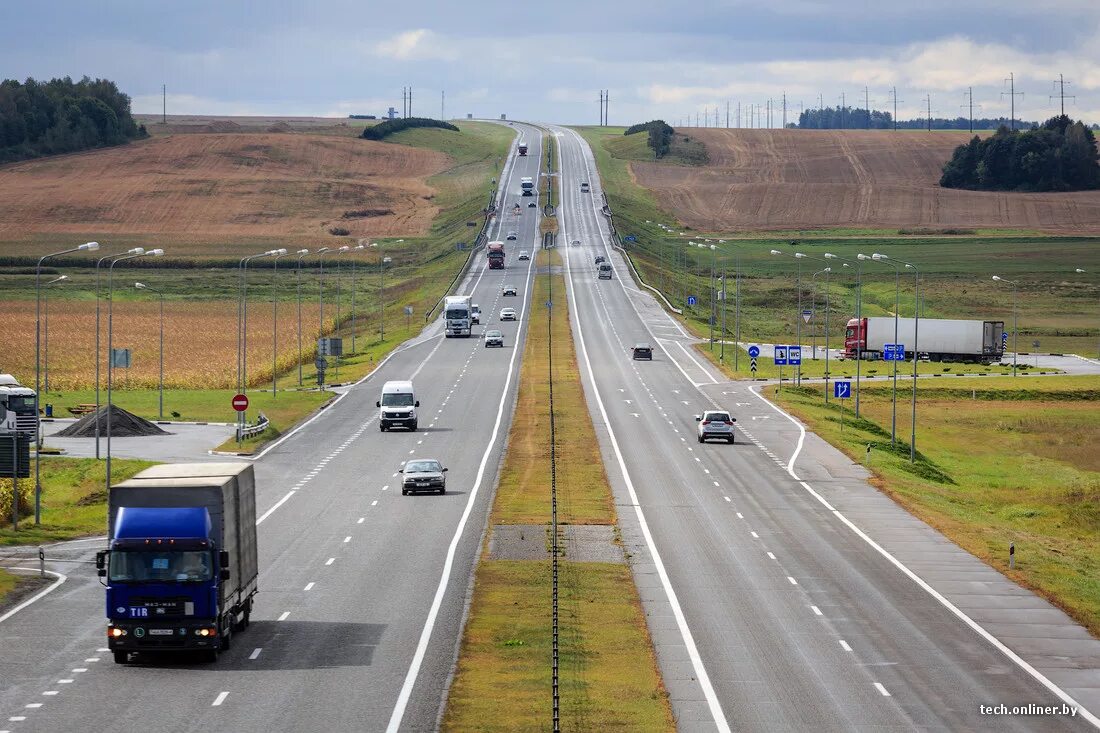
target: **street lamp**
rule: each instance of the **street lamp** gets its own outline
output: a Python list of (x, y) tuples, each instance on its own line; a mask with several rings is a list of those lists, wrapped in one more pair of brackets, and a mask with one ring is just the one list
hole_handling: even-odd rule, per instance
[[(356, 273), (356, 260), (352, 259), (352, 286), (351, 309), (352, 345), (351, 353), (356, 353), (356, 342), (355, 299), (357, 286)], [(365, 249), (365, 245), (360, 242), (351, 250), (357, 252)]]
[(1006, 283), (1012, 286), (1013, 292), (1013, 376), (1017, 377), (1017, 325), (1018, 303), (1018, 296), (1017, 281), (1008, 280), (995, 275), (991, 278), (995, 281)]
[[(339, 337), (341, 322), (341, 260), (338, 259), (336, 264), (337, 268), (336, 277), (336, 316), (334, 330), (334, 334)], [(345, 245), (338, 248), (335, 253), (337, 255), (345, 254), (351, 250), (350, 246)], [(339, 374), (339, 357), (335, 358), (335, 375), (338, 380)]]
[(164, 254), (164, 249), (154, 249), (138, 253), (119, 256), (112, 259), (108, 268), (108, 350), (106, 436), (106, 487), (109, 491), (111, 483), (111, 446), (113, 371), (113, 268), (119, 262), (145, 256), (158, 257)]
[(39, 414), (39, 401), (42, 387), (40, 365), (40, 350), (41, 330), (40, 326), (41, 308), (41, 270), (42, 264), (46, 259), (72, 253), (83, 251), (97, 251), (100, 245), (96, 242), (88, 242), (75, 247), (42, 256), (38, 261), (36, 267), (36, 344), (35, 355), (36, 379), (35, 400), (36, 422), (35, 499), (35, 526), (40, 524), (40, 503), (41, 494), (40, 471), (39, 467), (42, 442), (41, 422), (38, 418)]
[(317, 253), (319, 260), (319, 327), (318, 338), (324, 337), (324, 309), (323, 286), (324, 271), (323, 260), (324, 255), (333, 251), (330, 247), (321, 247)]
[(164, 419), (163, 410), (164, 382), (164, 295), (162, 290), (156, 289), (148, 286), (140, 282), (134, 282), (134, 288), (142, 290), (148, 290), (158, 295), (159, 299), (159, 366), (158, 395), (158, 413), (160, 421)]
[[(831, 253), (824, 253), (824, 258), (828, 260), (836, 259), (842, 261), (846, 266), (853, 261), (856, 266), (857, 281), (856, 320), (859, 325), (856, 334), (862, 333), (862, 315), (861, 311), (862, 295), (862, 262), (871, 258), (866, 255), (859, 253), (854, 261), (847, 258), (843, 258)], [(856, 361), (855, 417), (860, 417), (860, 384), (863, 340), (857, 334), (856, 345)]]
[[(798, 263), (797, 277), (798, 301), (797, 307), (798, 311), (796, 318), (796, 341), (801, 351), (801, 345), (800, 328), (802, 317), (802, 298), (801, 275), (801, 259), (817, 259), (800, 252), (796, 252), (792, 254), (773, 249), (769, 251), (774, 255), (785, 256), (790, 256), (796, 259)], [(796, 384), (800, 386), (801, 370), (801, 357), (796, 372)]]
[(286, 256), (288, 252), (285, 248), (274, 250), (273, 261), (274, 265), (273, 270), (272, 292), (273, 310), (273, 344), (272, 367), (272, 399), (275, 400), (277, 396), (277, 344), (278, 322), (278, 292), (277, 265), (279, 257)]
[[(280, 250), (270, 250), (262, 253), (242, 258), (239, 263), (238, 319), (237, 390), (239, 394), (246, 394), (247, 390), (247, 267), (250, 260), (277, 255)], [(246, 417), (245, 411), (238, 411), (237, 416), (238, 427), (237, 431), (238, 445), (241, 440)]]
[(715, 281), (716, 245), (710, 244), (699, 243), (695, 245), (701, 249), (705, 249), (709, 248), (712, 254), (712, 262), (710, 278), (710, 316), (709, 320), (710, 332), (709, 344), (711, 352), (713, 353), (714, 339), (714, 329), (716, 318), (716, 296)]
[(145, 250), (139, 246), (130, 249), (123, 253), (118, 253), (99, 258), (96, 262), (95, 269), (96, 324), (95, 372), (96, 376), (96, 415), (95, 427), (96, 449), (95, 456), (98, 461), (100, 457), (100, 421), (98, 416), (100, 408), (100, 366), (101, 362), (100, 349), (100, 266), (105, 261), (119, 256), (143, 254)]
[[(816, 313), (816, 278), (817, 276), (831, 272), (831, 268), (827, 267), (814, 273), (811, 278), (811, 310)], [(811, 332), (812, 344), (812, 360), (817, 361), (816, 346), (816, 327)]]
[[(1078, 274), (1086, 274), (1086, 270), (1081, 268), (1075, 268), (1075, 272)], [(1098, 346), (1098, 359), (1100, 359), (1100, 346)]]
[[(49, 347), (48, 324), (49, 320), (48, 303), (48, 294), (44, 299), (44, 386), (45, 392), (49, 393)], [(45, 283), (45, 287), (68, 280), (68, 275), (63, 275)]]
[(915, 264), (898, 260), (908, 269), (913, 270), (915, 279), (914, 292), (914, 327), (912, 373), (911, 432), (910, 451), (910, 459), (911, 463), (915, 462), (915, 440), (917, 397), (917, 382), (920, 310), (919, 281), (919, 270)]
[(385, 302), (384, 291), (385, 283), (384, 276), (385, 270), (384, 266), (392, 262), (390, 257), (386, 256), (379, 259), (380, 289), (379, 294), (380, 308), (380, 340), (384, 342), (384, 318)]
[(896, 357), (898, 340), (899, 320), (900, 272), (897, 265), (884, 254), (876, 253), (872, 255), (872, 261), (888, 264), (895, 270), (895, 319), (894, 350), (895, 358), (892, 359), (893, 369), (892, 414), (892, 427), (891, 432), (892, 446), (896, 446), (897, 389), (897, 361)]
[(301, 387), (303, 383), (302, 354), (302, 329), (301, 284), (301, 271), (302, 259), (309, 254), (309, 249), (302, 249), (296, 252), (297, 257), (296, 276), (297, 318), (298, 363), (298, 386)]

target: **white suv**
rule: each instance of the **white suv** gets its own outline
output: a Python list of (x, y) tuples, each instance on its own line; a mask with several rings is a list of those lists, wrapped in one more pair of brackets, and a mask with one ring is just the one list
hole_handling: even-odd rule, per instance
[(727, 411), (711, 410), (695, 417), (696, 421), (699, 422), (698, 437), (698, 442), (703, 443), (708, 439), (723, 439), (731, 443), (735, 443), (735, 431), (734, 424), (736, 420)]

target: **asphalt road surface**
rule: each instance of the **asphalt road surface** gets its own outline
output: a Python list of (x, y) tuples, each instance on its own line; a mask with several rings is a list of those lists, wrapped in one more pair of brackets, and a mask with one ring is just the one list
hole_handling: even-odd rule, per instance
[[(622, 255), (611, 249), (608, 222), (590, 151), (578, 134), (552, 126), (562, 144), (561, 240), (583, 243), (563, 248), (575, 337), (586, 392), (617, 499), (619, 516), (676, 719), (681, 730), (1062, 730), (1087, 730), (1089, 723), (1066, 716), (982, 716), (979, 705), (1063, 705), (1057, 697), (844, 522), (812, 485), (826, 474), (812, 454), (802, 460), (815, 470), (797, 478), (788, 457), (807, 442), (798, 430), (756, 438), (766, 421), (785, 419), (743, 385), (738, 395), (707, 394), (700, 388), (718, 381), (691, 348), (692, 339), (634, 284)], [(737, 444), (698, 443), (694, 416), (714, 404), (742, 414)], [(894, 533), (934, 547), (938, 535), (880, 497), (878, 521)], [(863, 475), (827, 475), (838, 494), (865, 482)], [(629, 347), (644, 340), (655, 345), (654, 361), (632, 361)], [(616, 268), (614, 280), (596, 280), (595, 255), (606, 255)], [(592, 182), (592, 193), (581, 193), (580, 181)], [(968, 578), (978, 585), (996, 580)]]
[[(514, 404), (534, 260), (518, 262), (518, 251), (538, 249), (538, 209), (523, 207), (517, 217), (509, 209), (520, 200), (520, 177), (539, 175), (541, 135), (536, 129), (515, 125), (535, 155), (509, 158), (501, 185), (500, 212), (489, 232), (495, 240), (514, 230), (519, 240), (506, 242), (507, 269), (488, 271), (484, 254), (477, 255), (465, 288), (484, 315), (472, 338), (444, 338), (439, 320), (329, 408), (256, 460), (259, 521), (260, 590), (250, 629), (234, 637), (232, 649), (210, 666), (167, 657), (119, 667), (106, 651), (104, 595), (90, 564), (56, 564), (69, 580), (31, 607), (0, 624), (0, 731), (331, 731), (430, 730), (436, 727), (457, 651), (469, 585)], [(413, 379), (421, 405), (418, 431), (378, 431), (376, 403), (384, 380)], [(401, 496), (398, 470), (405, 459), (434, 456), (449, 467), (447, 495)], [(490, 327), (504, 331), (505, 348), (485, 349), (480, 335)], [(69, 556), (87, 559), (100, 543), (66, 546)], [(519, 321), (499, 323), (499, 310), (506, 305), (517, 309)], [(518, 297), (501, 297), (503, 284), (516, 286)]]

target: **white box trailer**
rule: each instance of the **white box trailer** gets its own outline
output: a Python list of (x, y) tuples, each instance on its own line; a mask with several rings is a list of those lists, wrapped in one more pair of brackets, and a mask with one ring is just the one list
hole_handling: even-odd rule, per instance
[(849, 321), (845, 339), (845, 355), (854, 358), (858, 341), (864, 358), (881, 358), (886, 344), (900, 343), (904, 346), (907, 358), (912, 359), (914, 347), (920, 356), (933, 361), (958, 361), (989, 362), (998, 361), (1003, 357), (1002, 339), (1004, 321), (962, 320), (958, 319), (900, 318), (895, 322), (894, 317), (869, 317), (861, 320), (853, 319)]

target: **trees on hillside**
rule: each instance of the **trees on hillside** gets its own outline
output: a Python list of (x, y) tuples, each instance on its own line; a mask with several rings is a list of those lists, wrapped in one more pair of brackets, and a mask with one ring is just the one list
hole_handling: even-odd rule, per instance
[(410, 117), (389, 119), (373, 126), (366, 127), (361, 135), (362, 138), (372, 140), (381, 140), (390, 135), (405, 129), (424, 127), (434, 127), (458, 132), (459, 128), (450, 123), (429, 118)]
[(113, 81), (84, 77), (77, 83), (66, 77), (45, 82), (28, 79), (22, 83), (10, 79), (0, 82), (0, 162), (4, 162), (120, 144), (146, 135), (144, 128), (136, 124), (131, 115), (129, 96), (120, 92)]
[(627, 128), (623, 135), (630, 135), (644, 131), (648, 132), (647, 145), (654, 150), (655, 158), (660, 158), (667, 154), (670, 148), (674, 129), (662, 120), (654, 120), (649, 122), (637, 124)]
[(985, 190), (1050, 191), (1086, 190), (1100, 188), (1100, 169), (1095, 137), (1090, 128), (1063, 115), (1049, 119), (1036, 129), (1016, 133), (1002, 126), (996, 134), (983, 140), (977, 137), (956, 149), (951, 160), (944, 165), (940, 185), (946, 187)]

